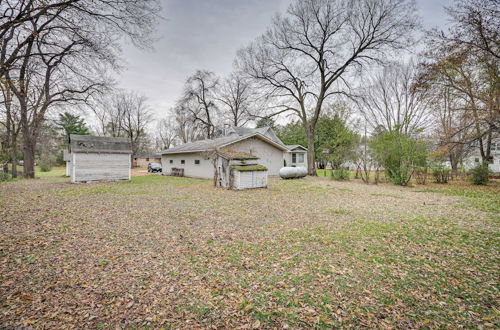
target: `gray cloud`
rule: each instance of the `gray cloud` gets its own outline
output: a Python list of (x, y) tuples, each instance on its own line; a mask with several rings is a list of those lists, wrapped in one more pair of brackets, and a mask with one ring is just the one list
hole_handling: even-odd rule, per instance
[[(184, 80), (197, 69), (209, 69), (220, 75), (231, 73), (235, 52), (265, 31), (275, 13), (284, 11), (291, 0), (164, 0), (162, 14), (165, 18), (158, 27), (158, 35), (160, 39), (155, 45), (155, 51), (144, 51), (138, 50), (129, 45), (125, 45), (123, 53), (127, 68), (117, 79), (120, 87), (137, 91), (146, 95), (155, 111), (160, 117), (173, 105), (182, 91)], [(443, 6), (452, 4), (452, 0), (417, 0), (424, 27), (442, 26), (447, 22)]]

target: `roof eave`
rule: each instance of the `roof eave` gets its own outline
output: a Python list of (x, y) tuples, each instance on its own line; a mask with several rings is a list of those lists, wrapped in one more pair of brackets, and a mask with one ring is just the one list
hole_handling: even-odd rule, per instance
[(286, 147), (275, 142), (270, 139), (259, 133), (254, 133), (244, 136), (237, 140), (229, 142), (225, 144), (218, 146), (218, 148), (226, 147), (227, 146), (241, 141), (252, 137), (258, 137), (268, 143), (274, 146), (283, 151), (289, 151)]
[(199, 150), (195, 150), (179, 151), (170, 151), (172, 152), (166, 151), (162, 152), (161, 155), (172, 154), (180, 154), (189, 153), (206, 152), (213, 151), (213, 149), (203, 149)]

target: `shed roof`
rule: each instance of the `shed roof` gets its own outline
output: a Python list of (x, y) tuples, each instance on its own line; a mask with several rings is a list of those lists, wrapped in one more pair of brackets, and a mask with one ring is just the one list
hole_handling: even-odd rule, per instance
[(70, 153), (110, 153), (131, 154), (132, 152), (131, 144), (128, 138), (112, 137), (105, 137), (85, 135), (78, 135), (70, 134)]

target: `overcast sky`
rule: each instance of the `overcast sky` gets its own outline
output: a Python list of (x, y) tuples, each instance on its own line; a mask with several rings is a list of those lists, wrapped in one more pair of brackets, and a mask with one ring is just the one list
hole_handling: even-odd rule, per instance
[[(163, 117), (180, 95), (186, 78), (198, 69), (205, 69), (213, 71), (219, 76), (223, 76), (231, 72), (236, 51), (264, 32), (274, 14), (285, 10), (291, 1), (287, 0), (162, 0), (162, 15), (165, 19), (158, 27), (159, 40), (155, 43), (153, 51), (142, 51), (126, 45), (123, 54), (127, 68), (117, 79), (120, 87), (136, 91), (147, 96), (150, 104), (159, 117)], [(424, 27), (444, 26), (447, 22), (443, 6), (452, 4), (453, 0), (417, 0), (420, 15)]]

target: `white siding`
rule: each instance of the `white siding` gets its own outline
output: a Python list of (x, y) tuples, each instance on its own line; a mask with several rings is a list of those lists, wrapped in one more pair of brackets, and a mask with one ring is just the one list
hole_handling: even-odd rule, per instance
[[(211, 159), (206, 159), (206, 157), (200, 153), (184, 153), (180, 154), (166, 154), (162, 155), (162, 170), (163, 174), (170, 175), (172, 168), (184, 168), (184, 176), (188, 177), (210, 179), (214, 179), (214, 168)], [(199, 160), (201, 164), (195, 164), (195, 160)], [(185, 160), (185, 164), (181, 164), (181, 160)], [(172, 163), (169, 162), (172, 160)]]
[[(300, 151), (302, 152), (296, 152), (292, 151), (290, 152), (286, 152), (285, 155), (284, 153), (287, 166), (292, 167), (303, 167), (307, 168), (307, 153)], [(292, 162), (292, 153), (298, 153), (296, 154), (302, 153), (304, 156), (304, 161), (302, 162)]]
[(259, 158), (258, 163), (267, 167), (269, 175), (275, 176), (279, 175), (279, 171), (283, 166), (283, 151), (257, 138), (254, 137), (232, 144), (224, 149), (230, 149), (235, 151), (249, 153)]
[[(477, 155), (473, 155), (468, 157), (464, 159), (463, 163), (465, 170), (469, 170), (473, 168), (482, 163), (482, 159), (480, 155), (479, 154)], [(500, 173), (500, 155), (493, 155), (493, 159), (492, 162), (494, 163), (489, 163), (488, 166), (489, 170), (495, 173)]]
[(81, 153), (72, 153), (70, 165), (71, 169), (71, 182), (100, 181), (130, 180), (130, 154)]
[(267, 178), (268, 174), (267, 171), (242, 171), (242, 172), (235, 170), (234, 172), (234, 176), (233, 189), (243, 189), (262, 188), (267, 187)]
[(69, 159), (67, 162), (66, 160), (66, 176), (69, 177), (71, 176), (71, 163)]

